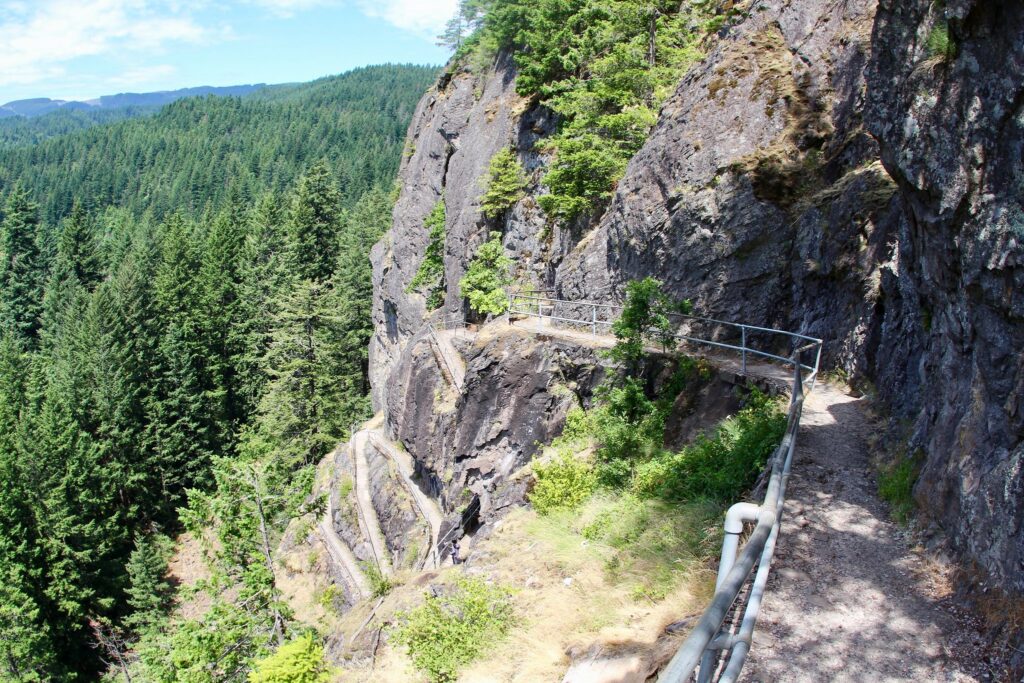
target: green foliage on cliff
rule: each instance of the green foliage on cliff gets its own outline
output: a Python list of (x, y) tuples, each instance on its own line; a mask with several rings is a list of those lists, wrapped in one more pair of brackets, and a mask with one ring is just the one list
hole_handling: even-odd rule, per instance
[(512, 282), (511, 274), (512, 260), (505, 254), (500, 232), (490, 232), (490, 239), (479, 247), (464, 276), (459, 283), (461, 294), (468, 299), (472, 309), (480, 315), (499, 315), (505, 312), (508, 306), (506, 289)]
[(631, 484), (631, 490), (643, 497), (657, 496), (667, 500), (682, 501), (706, 498), (725, 504), (739, 499), (754, 483), (785, 433), (786, 416), (775, 401), (755, 390), (747, 399), (747, 404), (738, 414), (725, 420), (710, 437), (702, 436), (695, 442), (676, 453), (662, 452), (652, 459), (637, 466)]
[(588, 499), (595, 489), (597, 482), (593, 467), (590, 463), (577, 458), (571, 453), (562, 452), (552, 462), (545, 464), (534, 464), (532, 468), (536, 481), (529, 495), (530, 504), (541, 514), (546, 514), (552, 511), (562, 509), (573, 510)]
[(325, 660), (323, 647), (309, 632), (284, 645), (270, 656), (257, 662), (248, 676), (249, 683), (328, 683), (332, 678), (332, 672)]
[(506, 634), (513, 622), (511, 595), (503, 586), (486, 584), (482, 579), (463, 577), (446, 592), (439, 595), (425, 594), (423, 605), (398, 615), (399, 624), (393, 631), (395, 642), (407, 648), (414, 665), (431, 680), (439, 683), (456, 680), (459, 669), (477, 658), (497, 640)]
[[(783, 436), (787, 420), (777, 401), (753, 390), (740, 413), (723, 421), (711, 436), (704, 436), (676, 453), (665, 448), (665, 428), (676, 398), (682, 391), (694, 391), (710, 378), (710, 369), (702, 362), (680, 355), (670, 362), (675, 366), (670, 377), (650, 377), (653, 365), (645, 348), (655, 342), (669, 352), (675, 347), (671, 314), (690, 309), (689, 301), (674, 302), (664, 294), (658, 281), (650, 278), (629, 283), (622, 314), (612, 326), (618, 343), (606, 354), (620, 366), (597, 390), (592, 408), (570, 410), (563, 434), (551, 444), (561, 457), (547, 465), (534, 466), (537, 483), (530, 500), (541, 513), (578, 507), (597, 486), (638, 496), (677, 502), (707, 500), (722, 504), (737, 500), (754, 482)], [(589, 443), (595, 447), (593, 463), (573, 459), (570, 454), (585, 448)]]
[(446, 235), (446, 208), (443, 195), (424, 220), (424, 225), (428, 230), (428, 243), (422, 260), (416, 273), (406, 288), (407, 292), (426, 289), (427, 309), (431, 310), (443, 305), (444, 293), (444, 250)]
[(935, 26), (928, 34), (926, 42), (927, 49), (930, 56), (940, 58), (944, 60), (949, 60), (955, 57), (957, 48), (955, 42), (951, 36), (948, 24), (943, 20)]
[(662, 290), (661, 282), (653, 277), (627, 282), (626, 299), (619, 317), (612, 325), (612, 332), (616, 339), (616, 345), (607, 353), (611, 359), (625, 365), (627, 374), (635, 374), (638, 366), (645, 356), (645, 345), (656, 343), (666, 349), (675, 347), (673, 315), (688, 314), (692, 311), (692, 304), (689, 300), (673, 301)]
[[(658, 109), (690, 65), (702, 55), (697, 44), (706, 34), (703, 23), (710, 15), (708, 3), (665, 0), (572, 0), (465, 0), (461, 5), (457, 59), (479, 64), (500, 49), (512, 50), (518, 69), (516, 88), (521, 95), (534, 97), (561, 116), (560, 130), (541, 145), (554, 156), (544, 182), (551, 192), (539, 200), (550, 216), (564, 220), (593, 211), (609, 198), (615, 182), (621, 177), (630, 158), (639, 150), (656, 120)], [(475, 33), (464, 38), (465, 32), (475, 29)]]
[(505, 148), (495, 154), (490, 161), (488, 173), (485, 177), (485, 189), (481, 199), (481, 206), (483, 214), (489, 218), (499, 218), (525, 196), (526, 178), (522, 165), (515, 156), (511, 149)]

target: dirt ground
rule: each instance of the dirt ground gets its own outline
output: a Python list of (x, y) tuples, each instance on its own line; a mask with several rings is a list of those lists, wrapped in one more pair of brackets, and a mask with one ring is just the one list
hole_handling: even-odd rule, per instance
[(869, 459), (869, 437), (874, 429), (864, 399), (853, 398), (832, 385), (820, 384), (806, 399), (778, 546), (763, 607), (743, 679), (749, 682), (786, 681), (816, 683), (824, 681), (876, 683), (885, 681), (956, 682), (995, 680), (981, 669), (976, 652), (982, 640), (950, 610), (950, 590), (941, 567), (913, 548), (909, 533), (891, 521), (887, 508), (877, 495), (877, 486)]

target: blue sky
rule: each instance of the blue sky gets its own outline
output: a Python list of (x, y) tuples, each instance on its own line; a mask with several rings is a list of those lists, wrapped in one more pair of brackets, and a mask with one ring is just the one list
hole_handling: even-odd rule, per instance
[(435, 36), (454, 11), (457, 0), (0, 0), (0, 103), (24, 98), (85, 99), (122, 92), (144, 92), (194, 86), (305, 81), (363, 65), (387, 62), (444, 63), (449, 53), (435, 45)]

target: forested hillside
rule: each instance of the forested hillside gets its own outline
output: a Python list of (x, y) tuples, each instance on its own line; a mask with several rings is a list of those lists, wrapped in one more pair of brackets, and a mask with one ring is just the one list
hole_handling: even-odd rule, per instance
[[(327, 160), (336, 173), (344, 200), (350, 203), (384, 177), (391, 177), (396, 170), (406, 126), (417, 100), (408, 93), (423, 93), (436, 71), (425, 67), (379, 66), (365, 68), (306, 84), (265, 89), (246, 98), (189, 98), (172, 103), (151, 118), (136, 118), (30, 144), (0, 148), (0, 191), (8, 192), (19, 181), (39, 201), (42, 220), (53, 223), (67, 216), (76, 201), (88, 210), (114, 205), (139, 214), (150, 209), (157, 219), (179, 210), (191, 214), (221, 206), (231, 193), (249, 202), (263, 190), (284, 191), (297, 174), (315, 160)], [(74, 116), (68, 126), (79, 125)], [(18, 141), (31, 136), (18, 134)]]
[[(243, 672), (248, 661), (282, 640), (289, 627), (267, 552), (308, 497), (311, 467), (368, 409), (366, 348), (371, 329), (369, 248), (389, 225), (393, 179), (414, 105), (436, 74), (430, 67), (371, 67), (303, 86), (274, 89), (249, 100), (210, 98), (179, 101), (150, 118), (122, 121), (0, 153), (4, 201), (0, 219), (0, 679), (21, 681), (94, 680), (108, 667), (136, 672), (132, 680), (210, 680)], [(184, 525), (210, 545), (212, 606), (203, 623), (165, 624), (173, 590), (164, 577), (169, 540)]]

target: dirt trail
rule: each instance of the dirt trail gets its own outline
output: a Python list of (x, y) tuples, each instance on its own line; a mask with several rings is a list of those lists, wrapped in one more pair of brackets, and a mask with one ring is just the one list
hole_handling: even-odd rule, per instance
[(367, 430), (369, 443), (381, 453), (392, 460), (396, 467), (406, 489), (431, 528), (431, 548), (436, 546), (444, 516), (440, 509), (436, 500), (424, 492), (414, 480), (415, 472), (415, 466), (412, 456), (407, 452), (399, 449), (379, 430)]
[(369, 468), (366, 456), (366, 449), (368, 445), (368, 437), (366, 429), (355, 432), (352, 442), (352, 455), (353, 459), (355, 491), (357, 502), (357, 509), (363, 532), (370, 544), (380, 572), (385, 576), (391, 576), (393, 572), (390, 555), (386, 543), (371, 496), (370, 489)]
[(916, 571), (923, 561), (910, 550), (900, 530), (890, 519), (885, 505), (878, 498), (869, 460), (867, 439), (872, 427), (863, 402), (821, 383), (806, 399), (778, 546), (752, 648), (742, 679), (749, 682), (786, 681), (816, 683), (827, 681), (877, 683), (885, 681), (976, 682), (950, 658), (948, 644), (957, 626)]

